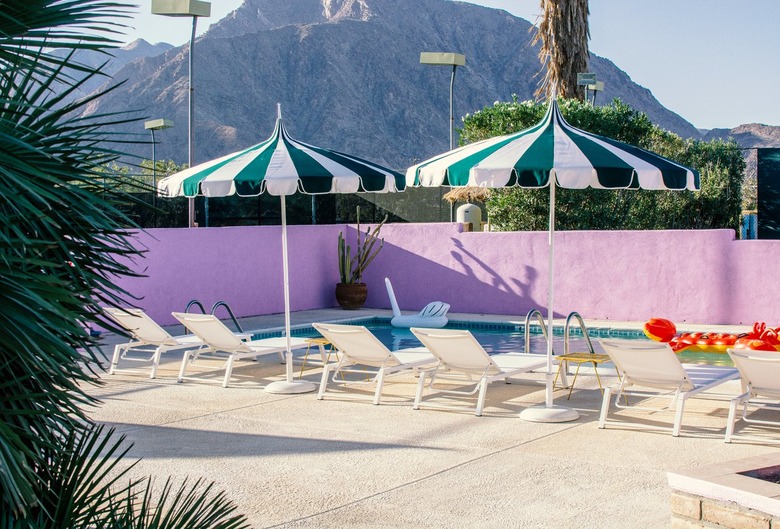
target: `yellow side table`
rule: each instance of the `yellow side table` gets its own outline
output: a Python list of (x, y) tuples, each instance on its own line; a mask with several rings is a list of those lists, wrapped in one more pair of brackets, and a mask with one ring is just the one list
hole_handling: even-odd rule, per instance
[[(323, 365), (329, 362), (332, 353), (338, 353), (327, 339), (319, 337), (321, 338), (310, 338), (304, 339), (308, 344), (303, 360), (300, 377), (301, 376), (302, 378), (311, 347), (315, 344), (317, 346), (322, 359)], [(327, 348), (327, 354), (326, 355), (326, 347)], [(336, 356), (337, 360), (338, 356)]]
[(585, 363), (592, 363), (599, 387), (603, 395), (603, 389), (597, 368), (599, 364), (610, 361), (608, 354), (601, 354), (586, 352), (574, 352), (555, 356), (559, 362), (559, 366), (554, 381), (554, 387), (565, 363), (568, 370), (568, 363), (575, 363), (577, 366), (573, 379), (570, 385), (570, 391), (567, 400), (570, 399), (581, 365)]

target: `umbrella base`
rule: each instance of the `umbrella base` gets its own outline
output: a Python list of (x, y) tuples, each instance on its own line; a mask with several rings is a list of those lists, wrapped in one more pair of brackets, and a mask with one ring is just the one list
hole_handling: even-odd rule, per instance
[(297, 381), (290, 381), (285, 380), (281, 381), (276, 381), (269, 384), (264, 388), (266, 392), (274, 394), (296, 394), (312, 392), (316, 390), (317, 386), (313, 382), (299, 380)]
[(520, 413), (520, 418), (530, 422), (542, 422), (549, 423), (570, 422), (578, 419), (579, 415), (577, 411), (569, 407), (555, 405), (551, 407), (541, 405), (527, 408)]

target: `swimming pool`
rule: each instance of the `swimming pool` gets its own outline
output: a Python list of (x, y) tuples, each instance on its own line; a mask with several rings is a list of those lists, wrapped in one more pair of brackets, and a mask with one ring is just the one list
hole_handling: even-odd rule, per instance
[[(446, 328), (470, 330), (489, 354), (524, 350), (525, 340), (524, 325), (505, 322), (480, 322), (450, 321)], [(392, 327), (389, 318), (374, 317), (349, 321), (344, 323), (366, 326), (384, 344), (391, 350), (412, 347), (420, 347), (420, 343), (408, 329)], [(642, 330), (599, 328), (589, 328), (588, 332), (596, 353), (605, 353), (598, 342), (598, 338), (611, 338), (648, 340)], [(677, 355), (682, 362), (715, 365), (732, 365), (728, 354), (715, 353), (689, 352), (685, 351)], [(538, 325), (531, 325), (530, 349), (531, 353), (546, 354), (546, 342)], [(586, 341), (578, 328), (571, 328), (570, 333), (570, 352), (588, 351)], [(553, 345), (556, 354), (562, 354), (564, 350), (563, 328), (554, 328)], [(320, 336), (312, 326), (301, 326), (291, 329), (291, 336)], [(280, 336), (279, 332), (254, 334), (253, 338), (257, 339), (272, 336)]]

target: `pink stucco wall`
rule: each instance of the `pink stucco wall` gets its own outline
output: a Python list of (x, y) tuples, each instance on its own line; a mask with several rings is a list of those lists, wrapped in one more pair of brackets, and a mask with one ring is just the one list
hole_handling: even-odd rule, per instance
[[(555, 233), (554, 308), (558, 316), (576, 310), (586, 318), (643, 321), (653, 316), (666, 317), (678, 323), (748, 324), (758, 320), (780, 326), (780, 289), (776, 278), (780, 277), (780, 241), (740, 241), (731, 230), (703, 230), (699, 231), (627, 231), (559, 232)], [(402, 310), (418, 310), (432, 299), (450, 302), (453, 312), (525, 315), (533, 307), (546, 314), (548, 241), (547, 232), (461, 233), (456, 224), (389, 224), (381, 230), (386, 245), (363, 277), (369, 288), (368, 307), (390, 308), (383, 280), (390, 276)], [(150, 277), (121, 280), (121, 286), (142, 299), (137, 303), (161, 323), (173, 323), (169, 312), (182, 309), (191, 298), (201, 299), (208, 308), (217, 300), (226, 300), (239, 316), (283, 312), (280, 227), (247, 227), (151, 230), (138, 235), (139, 244), (148, 248), (147, 256), (136, 265)], [(354, 238), (354, 227), (341, 225), (288, 227), (292, 311), (336, 306), (333, 290), (338, 279), (335, 242), (339, 231), (346, 230)]]

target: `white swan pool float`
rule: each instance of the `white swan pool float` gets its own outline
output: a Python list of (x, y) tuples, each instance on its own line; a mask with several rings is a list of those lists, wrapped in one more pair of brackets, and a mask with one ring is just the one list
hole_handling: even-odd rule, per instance
[(432, 302), (425, 306), (418, 314), (408, 315), (402, 315), (400, 310), (389, 278), (385, 278), (386, 287), (390, 299), (393, 315), (391, 322), (391, 326), (404, 328), (415, 327), (437, 328), (444, 327), (448, 322), (447, 313), (450, 307), (449, 304), (439, 301)]

